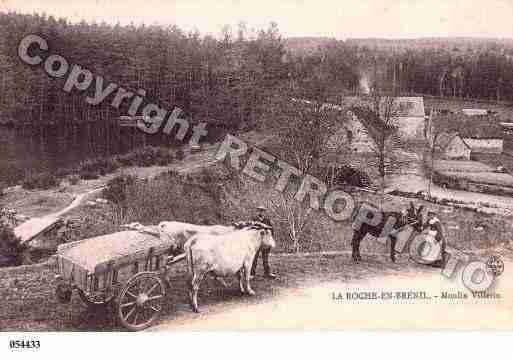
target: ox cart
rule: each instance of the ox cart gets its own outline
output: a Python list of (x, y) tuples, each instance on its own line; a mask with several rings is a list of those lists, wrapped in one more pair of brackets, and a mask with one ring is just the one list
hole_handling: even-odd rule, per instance
[(147, 230), (129, 230), (66, 244), (59, 246), (57, 254), (58, 273), (58, 284), (56, 290), (57, 298), (64, 303), (70, 303), (72, 292), (76, 291), (83, 302), (90, 308), (109, 305), (114, 310), (119, 323), (125, 328), (132, 331), (142, 330), (152, 325), (160, 316), (170, 283), (166, 280), (166, 273), (170, 266), (184, 259), (186, 254), (174, 255), (174, 240), (156, 231)]

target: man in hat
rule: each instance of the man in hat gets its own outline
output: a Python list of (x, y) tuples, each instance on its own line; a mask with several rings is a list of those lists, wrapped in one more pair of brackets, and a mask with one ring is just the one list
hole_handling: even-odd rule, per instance
[[(258, 262), (258, 259), (261, 253), (263, 263), (264, 271), (264, 277), (271, 279), (275, 279), (276, 275), (271, 272), (269, 264), (269, 260), (270, 248), (264, 247), (260, 247), (256, 253), (253, 262), (251, 270), (251, 276), (255, 275)], [(260, 205), (257, 209), (257, 215), (252, 220), (268, 225), (272, 227), (272, 224), (270, 220), (265, 214), (267, 209)]]
[(442, 226), (440, 221), (435, 212), (430, 210), (427, 215), (428, 217), (424, 228), (428, 230), (428, 234), (434, 237), (435, 241), (440, 244), (441, 254), (441, 263), (442, 267), (445, 265), (447, 257), (446, 248), (446, 240), (443, 234)]

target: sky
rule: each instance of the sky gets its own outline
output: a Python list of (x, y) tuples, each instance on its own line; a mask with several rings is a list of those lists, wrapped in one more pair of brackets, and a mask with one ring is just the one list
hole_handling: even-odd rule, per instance
[(172, 0), (0, 0), (0, 9), (28, 13), (38, 12), (65, 18), (75, 23), (81, 20), (124, 24), (134, 23), (176, 25), (187, 31), (199, 30), (203, 34), (219, 36), (224, 25), (230, 25), (235, 30), (240, 21), (246, 22), (248, 28), (267, 28), (271, 21), (276, 22), (282, 35), (286, 37), (311, 36), (335, 37), (339, 39), (375, 37), (384, 38), (407, 38), (456, 36), (513, 38), (513, 0), (351, 0)]

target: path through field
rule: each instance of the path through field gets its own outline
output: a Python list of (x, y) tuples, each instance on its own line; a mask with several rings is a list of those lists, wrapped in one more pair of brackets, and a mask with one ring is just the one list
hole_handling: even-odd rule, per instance
[[(31, 218), (15, 228), (15, 234), (24, 242), (29, 241), (40, 233), (51, 227), (58, 221), (60, 217), (69, 212), (83, 203), (85, 199), (102, 190), (108, 181), (117, 174), (111, 174), (97, 180), (85, 181), (89, 184), (82, 183), (80, 187), (80, 192), (76, 193), (72, 193), (74, 199), (62, 209), (54, 208), (55, 209), (48, 208), (52, 212)], [(125, 173), (135, 175), (141, 178), (152, 178), (163, 172), (174, 170), (180, 173), (189, 173), (209, 166), (217, 161), (215, 156), (220, 144), (216, 143), (211, 145), (204, 145), (202, 151), (194, 154), (187, 150), (185, 151), (186, 157), (183, 161), (175, 162), (168, 166), (136, 167), (119, 170)], [(258, 145), (268, 140), (269, 136), (252, 131), (239, 137), (244, 140), (250, 145)], [(37, 196), (38, 191), (27, 192), (26, 196)], [(60, 192), (57, 188), (54, 192)]]

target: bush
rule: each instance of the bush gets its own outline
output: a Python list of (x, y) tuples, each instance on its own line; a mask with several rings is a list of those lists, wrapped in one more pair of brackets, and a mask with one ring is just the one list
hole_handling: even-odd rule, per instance
[(36, 189), (48, 189), (57, 186), (60, 182), (57, 177), (47, 172), (39, 172), (41, 173), (29, 172), (25, 177), (22, 183), (22, 187), (29, 190)]
[(176, 152), (176, 158), (181, 161), (184, 160), (185, 156), (185, 154), (183, 150), (184, 149), (178, 149)]
[(97, 158), (93, 159), (88, 159), (80, 163), (79, 168), (79, 173), (96, 173), (101, 175), (105, 175), (113, 172), (120, 167), (119, 162), (114, 158)]
[(19, 182), (23, 180), (25, 173), (26, 172), (22, 169), (22, 166), (17, 166), (11, 163), (4, 163), (6, 164), (2, 164), (2, 177), (5, 184), (9, 186), (18, 184)]
[(87, 180), (99, 179), (99, 174), (98, 172), (88, 171), (81, 171), (79, 175), (80, 179)]
[(55, 172), (55, 176), (58, 178), (63, 178), (71, 174), (72, 172), (73, 171), (69, 168), (58, 168)]
[(137, 148), (130, 152), (116, 157), (119, 163), (124, 166), (139, 166), (146, 167), (158, 164), (159, 165), (166, 165), (172, 162), (173, 157), (167, 148), (162, 147), (158, 147), (146, 146), (147, 147)]
[(75, 174), (68, 176), (68, 180), (71, 185), (75, 185), (79, 183), (80, 179), (80, 176)]
[(176, 177), (161, 178), (150, 180), (146, 183), (138, 180), (131, 185), (126, 186), (124, 202), (112, 205), (113, 217), (116, 223), (122, 223), (139, 222), (144, 224), (151, 223), (157, 223), (164, 220), (173, 220), (192, 223), (201, 223), (205, 221), (212, 223), (221, 223), (221, 206), (199, 185), (183, 183), (181, 179)]
[(130, 152), (125, 154), (119, 155), (115, 157), (118, 163), (119, 162), (122, 165), (120, 166), (126, 167), (135, 165), (135, 158), (134, 154)]
[(342, 166), (338, 167), (328, 168), (324, 170), (327, 183), (331, 182), (327, 179), (333, 175), (335, 185), (348, 185), (356, 187), (370, 187), (371, 183), (369, 176), (364, 171), (354, 168), (350, 166)]
[(158, 147), (157, 160), (157, 164), (161, 166), (164, 166), (170, 164), (174, 160), (174, 156), (173, 155), (169, 150), (170, 149), (160, 147), (159, 149)]
[(13, 265), (17, 265), (21, 264), (21, 257), (22, 247), (19, 238), (14, 234), (14, 230), (9, 226), (2, 221), (0, 221), (0, 266)]
[(107, 183), (107, 187), (103, 190), (102, 194), (104, 198), (114, 203), (118, 204), (126, 200), (128, 187), (134, 184), (137, 178), (135, 176), (127, 175), (121, 175), (112, 179)]
[(155, 148), (151, 147), (147, 146), (149, 147), (144, 147), (134, 150), (135, 165), (138, 166), (147, 167), (152, 165), (156, 163), (157, 157), (157, 152)]

